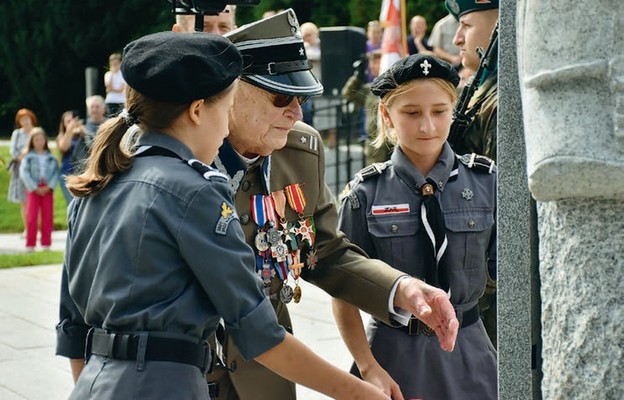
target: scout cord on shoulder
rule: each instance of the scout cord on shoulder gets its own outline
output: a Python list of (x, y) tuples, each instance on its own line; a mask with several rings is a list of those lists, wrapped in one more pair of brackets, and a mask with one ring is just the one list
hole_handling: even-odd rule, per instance
[(469, 111), (468, 107), (476, 91), (483, 82), (482, 76), (486, 73), (496, 70), (498, 59), (498, 21), (491, 35), (488, 47), (484, 54), (481, 48), (476, 49), (482, 59), (478, 69), (472, 78), (463, 89), (457, 102), (453, 114), (453, 122), (450, 129), (448, 140), (449, 144), (455, 149), (457, 143), (461, 142), (468, 126), (481, 107), (482, 101), (477, 102)]

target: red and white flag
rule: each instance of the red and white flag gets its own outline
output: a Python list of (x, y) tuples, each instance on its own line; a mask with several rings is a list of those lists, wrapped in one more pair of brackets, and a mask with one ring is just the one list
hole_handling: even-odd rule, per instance
[(382, 51), (382, 56), (380, 69), (380, 73), (386, 71), (390, 66), (403, 57), (407, 55), (405, 29), (405, 0), (383, 0), (379, 19), (384, 29), (381, 51)]

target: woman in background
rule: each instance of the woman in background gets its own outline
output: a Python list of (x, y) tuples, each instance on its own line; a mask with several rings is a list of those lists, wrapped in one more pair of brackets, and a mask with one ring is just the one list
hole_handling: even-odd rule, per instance
[[(24, 151), (28, 143), (31, 130), (38, 125), (37, 118), (33, 111), (22, 107), (16, 114), (15, 119), (16, 129), (12, 132), (10, 144), (10, 151), (11, 161), (9, 169), (10, 171), (10, 180), (8, 194), (8, 201), (14, 203), (19, 203), (22, 221), (25, 229), (27, 224), (26, 211), (26, 190), (19, 176), (19, 169), (21, 161), (25, 154)], [(26, 230), (24, 230), (23, 238), (26, 234)]]

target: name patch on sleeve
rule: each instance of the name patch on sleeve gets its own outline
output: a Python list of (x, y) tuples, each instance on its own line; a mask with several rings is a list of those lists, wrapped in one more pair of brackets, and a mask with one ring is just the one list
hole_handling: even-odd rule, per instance
[(384, 205), (374, 205), (370, 208), (373, 215), (397, 214), (408, 213), (410, 212), (409, 204), (405, 203), (404, 204)]

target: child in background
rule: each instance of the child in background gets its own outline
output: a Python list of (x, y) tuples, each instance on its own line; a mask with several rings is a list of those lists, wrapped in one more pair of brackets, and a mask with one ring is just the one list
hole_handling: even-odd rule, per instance
[(43, 128), (37, 127), (32, 129), (27, 146), (24, 151), (25, 155), (20, 165), (20, 177), (27, 190), (26, 207), (26, 249), (30, 252), (34, 250), (36, 244), (38, 220), (41, 214), (41, 244), (44, 250), (48, 250), (51, 244), (51, 235), (53, 228), (53, 188), (57, 185), (59, 174), (59, 169), (57, 161), (48, 149), (48, 140)]

